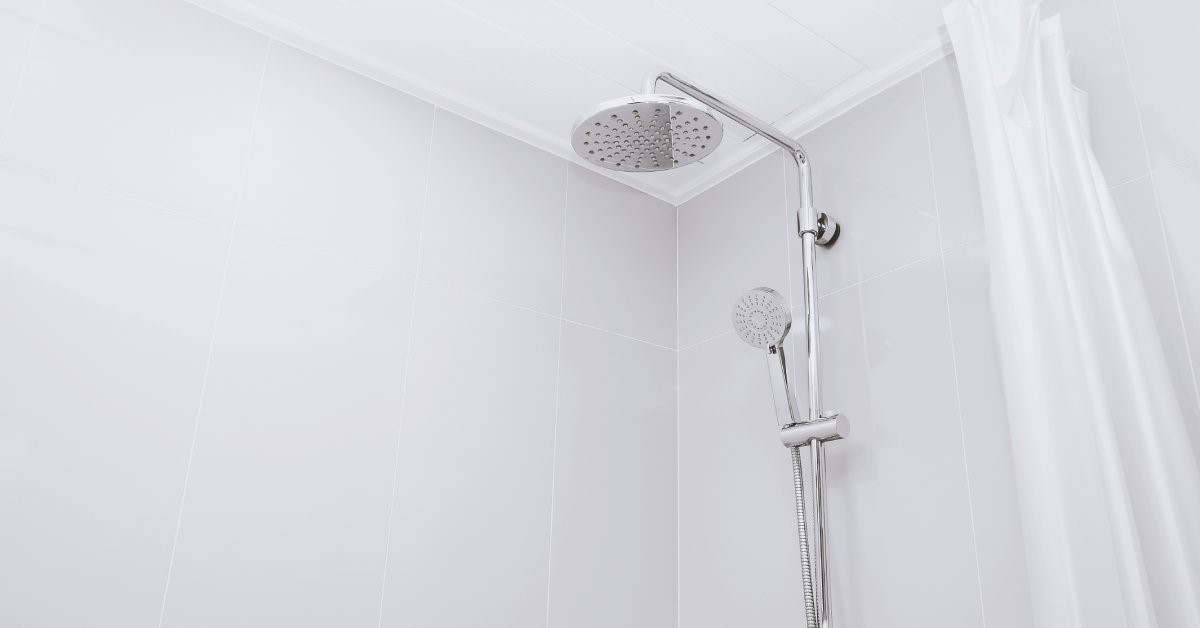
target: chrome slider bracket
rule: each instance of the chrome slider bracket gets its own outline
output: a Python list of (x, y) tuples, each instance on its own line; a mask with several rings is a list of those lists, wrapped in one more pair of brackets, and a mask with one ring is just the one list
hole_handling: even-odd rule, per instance
[(836, 414), (819, 420), (792, 424), (783, 428), (781, 432), (781, 438), (784, 446), (789, 447), (807, 446), (814, 441), (821, 442), (843, 439), (848, 437), (850, 430), (850, 425), (848, 419), (841, 415)]

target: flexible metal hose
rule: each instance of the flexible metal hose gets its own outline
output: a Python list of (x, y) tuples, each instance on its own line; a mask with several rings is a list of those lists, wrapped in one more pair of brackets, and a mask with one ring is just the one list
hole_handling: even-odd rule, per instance
[(802, 581), (806, 620), (806, 628), (820, 628), (818, 624), (818, 615), (812, 579), (812, 568), (809, 551), (802, 467), (802, 455), (799, 447), (790, 447), (792, 457), (799, 544), (802, 573)]

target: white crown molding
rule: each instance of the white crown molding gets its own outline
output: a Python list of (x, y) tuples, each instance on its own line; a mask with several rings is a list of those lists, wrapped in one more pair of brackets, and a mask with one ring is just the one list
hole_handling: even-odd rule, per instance
[[(331, 41), (300, 25), (263, 10), (246, 0), (186, 0), (192, 4), (257, 32), (413, 96), (446, 110), (674, 205), (679, 206), (776, 150), (775, 146), (764, 140), (751, 138), (743, 142), (711, 167), (698, 169), (695, 176), (668, 189), (654, 183), (654, 174), (628, 174), (606, 170), (580, 159), (563, 139), (525, 124), (476, 100), (438, 85), (375, 56)], [(951, 53), (948, 37), (943, 33), (910, 55), (882, 68), (862, 71), (776, 123), (777, 128), (794, 137), (802, 136)]]

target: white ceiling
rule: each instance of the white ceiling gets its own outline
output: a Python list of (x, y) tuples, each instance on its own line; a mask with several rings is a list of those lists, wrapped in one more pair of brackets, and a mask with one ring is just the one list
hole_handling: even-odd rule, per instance
[[(583, 165), (568, 144), (574, 120), (600, 102), (638, 92), (647, 72), (668, 68), (797, 136), (946, 53), (940, 7), (950, 0), (190, 0), (199, 5)], [(772, 147), (730, 121), (723, 145), (702, 163), (667, 172), (627, 174), (602, 171), (607, 175), (677, 205), (768, 153)]]

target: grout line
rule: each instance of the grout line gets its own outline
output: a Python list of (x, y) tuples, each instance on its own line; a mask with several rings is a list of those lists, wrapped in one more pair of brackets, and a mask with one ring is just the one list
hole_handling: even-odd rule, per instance
[(406, 340), (403, 376), (401, 387), (399, 418), (396, 430), (396, 438), (394, 462), (386, 530), (384, 557), (380, 590), (380, 600), (377, 626), (382, 627), (390, 556), (390, 548), (396, 503), (396, 495), (399, 476), (404, 411), (407, 400), (408, 388), (411, 373), (412, 347), (415, 325), (420, 269), (431, 174), (433, 167), (433, 150), (436, 134), (436, 122), (439, 109), (435, 104), (430, 117), (429, 141), (427, 146), (423, 195), (420, 214), (418, 220), (416, 258), (413, 274), (413, 285), (410, 301), (410, 317)]
[(712, 336), (678, 349), (680, 352), (700, 346), (734, 333), (733, 330), (727, 330), (716, 335)]
[[(1165, 248), (1169, 274), (1179, 320), (1193, 386), (1193, 393), (1200, 407), (1200, 381), (1197, 377), (1197, 370), (1192, 349), (1192, 342), (1188, 332), (1188, 322), (1183, 310), (1174, 259), (1171, 253), (1171, 244), (1160, 203), (1154, 174), (1173, 168), (1200, 158), (1192, 157), (1166, 167), (1151, 170), (1150, 175), (1151, 191), (1154, 202), (1154, 206)], [(1126, 40), (1118, 3), (1112, 0), (1113, 10), (1117, 17), (1118, 36), (1130, 89), (1138, 115), (1136, 116), (1142, 137), (1143, 148), (1148, 165), (1150, 162), (1150, 153), (1141, 112), (1141, 105), (1132, 76), (1132, 70), (1129, 60)]]
[(944, 253), (974, 242), (974, 241), (956, 245), (944, 251), (940, 251), (903, 264), (865, 278), (847, 285), (819, 295), (819, 298), (825, 298), (868, 283), (875, 280), (904, 270), (939, 257)]
[(566, 323), (598, 331), (617, 337), (622, 338), (669, 351), (676, 351), (675, 348), (656, 343), (631, 336), (567, 318), (564, 317), (559, 319)]
[[(958, 418), (964, 475), (966, 483), (972, 540), (976, 564), (976, 574), (979, 597), (981, 618), (983, 627), (987, 627), (987, 617), (977, 530), (974, 497), (971, 484), (970, 465), (965, 433), (961, 387), (953, 322), (948, 275), (946, 267), (943, 233), (940, 218), (940, 208), (936, 182), (936, 171), (931, 166), (931, 178), (933, 182), (934, 209), (938, 216), (935, 222), (938, 234), (940, 266), (943, 283), (947, 327), (950, 343), (950, 355), (954, 380), (955, 402)], [(931, 165), (934, 159), (928, 104), (925, 86), (925, 76), (922, 71), (921, 77), (922, 99), (926, 125), (927, 150)]]
[(209, 381), (223, 304), (227, 287), (234, 243), (237, 231), (236, 227), (241, 208), (261, 107), (262, 96), (273, 40), (268, 39), (260, 73), (245, 155), (243, 163), (233, 219), (230, 230), (213, 319), (211, 332), (195, 417), (177, 516), (160, 609), (158, 627), (162, 628), (177, 551), (199, 433), (201, 419)]
[(677, 349), (594, 325), (548, 313), (531, 307), (522, 305), (448, 284), (424, 278), (418, 278), (418, 282), (478, 298), (509, 307), (567, 323), (587, 328), (614, 336), (670, 351), (676, 351)]
[(3, 124), (0, 128), (0, 144), (1, 146), (9, 131), (22, 85), (26, 77), (35, 44), (42, 27), (38, 23), (22, 17), (32, 24), (32, 31), (29, 37), (29, 42), (26, 44), (17, 78), (13, 86), (11, 100), (3, 119)]
[(564, 187), (563, 210), (562, 251), (560, 257), (560, 293), (557, 342), (555, 393), (555, 416), (553, 429), (550, 489), (549, 518), (547, 552), (546, 617), (546, 628), (550, 626), (553, 554), (554, 507), (556, 487), (558, 451), (558, 431), (561, 409), (562, 358), (565, 333), (564, 319), (562, 315), (565, 302), (566, 271), (568, 224), (568, 213), (571, 184), (570, 163), (564, 170), (565, 183)]

